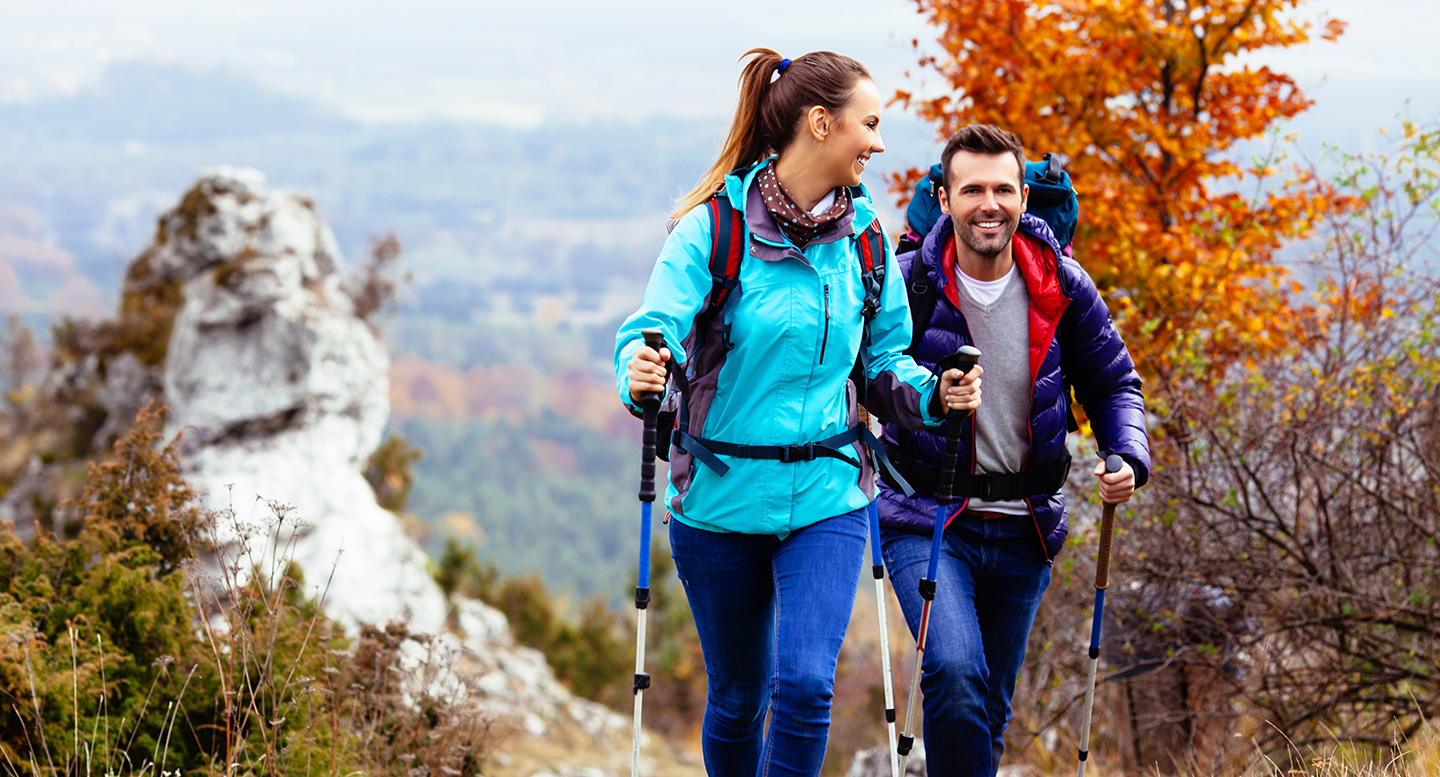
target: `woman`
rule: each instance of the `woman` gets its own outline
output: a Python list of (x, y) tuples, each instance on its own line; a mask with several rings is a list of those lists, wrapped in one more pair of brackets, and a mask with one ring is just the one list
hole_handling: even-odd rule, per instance
[[(741, 98), (719, 159), (681, 202), (677, 221), (657, 260), (641, 306), (617, 332), (616, 370), (620, 395), (635, 410), (642, 394), (667, 391), (667, 363), (674, 358), (673, 379), (685, 387), (667, 494), (673, 555), (696, 622), (707, 666), (709, 692), (702, 734), (706, 770), (712, 775), (819, 774), (825, 750), (836, 661), (849, 618), (867, 535), (866, 505), (874, 496), (868, 454), (857, 438), (856, 401), (848, 377), (859, 355), (870, 380), (866, 402), (884, 420), (914, 427), (938, 424), (939, 396), (953, 409), (972, 409), (979, 404), (979, 380), (951, 370), (939, 380), (902, 353), (911, 340), (905, 292), (900, 282), (883, 283), (868, 335), (861, 311), (866, 299), (860, 256), (863, 234), (877, 214), (859, 179), (871, 156), (884, 150), (878, 129), (882, 101), (864, 66), (852, 59), (824, 51), (789, 60), (768, 49), (753, 49), (740, 81)], [(713, 196), (744, 224), (737, 284), (713, 320), (699, 322), (717, 285), (709, 269), (716, 214), (706, 203)], [(668, 347), (656, 351), (643, 344), (641, 331), (662, 329)], [(882, 252), (887, 277), (899, 278), (889, 246)], [(769, 707), (769, 731), (760, 731)]]

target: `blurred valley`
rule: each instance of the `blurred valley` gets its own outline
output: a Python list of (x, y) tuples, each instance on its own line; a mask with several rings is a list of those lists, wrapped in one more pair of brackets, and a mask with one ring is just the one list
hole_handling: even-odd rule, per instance
[(712, 155), (719, 125), (672, 120), (525, 129), (449, 123), (361, 125), (222, 70), (200, 71), (136, 61), (112, 66), (97, 84), (65, 99), (0, 106), (0, 306), (42, 333), (63, 317), (95, 317), (114, 310), (126, 263), (153, 237), (156, 215), (172, 206), (200, 170), (220, 164), (257, 167), (276, 185), (312, 196), (351, 265), (364, 257), (373, 238), (392, 231), (404, 243), (403, 269), (408, 275), (397, 310), (383, 323), (394, 361), (392, 427), (424, 449), (411, 506), (433, 549), (451, 534), (471, 543), (507, 572), (540, 572), (554, 589), (580, 594), (622, 589), (632, 561), (633, 468), (639, 429), (615, 399), (610, 361), (615, 327), (636, 303), (663, 235), (667, 208)]

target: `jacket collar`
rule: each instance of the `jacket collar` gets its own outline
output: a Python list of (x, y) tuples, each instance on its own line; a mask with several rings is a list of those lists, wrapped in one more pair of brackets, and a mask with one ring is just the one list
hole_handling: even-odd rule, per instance
[[(1059, 253), (1052, 236), (1048, 241), (1043, 238), (1050, 233), (1047, 227), (1041, 237), (1033, 234), (1035, 226), (1022, 215), (1021, 228), (1015, 234), (1012, 245), (1014, 261), (1025, 283), (1029, 302), (1029, 346), (1031, 383), (1036, 381), (1053, 338), (1070, 300), (1060, 281)], [(951, 218), (943, 215), (928, 234), (920, 249), (920, 259), (939, 293), (948, 303), (955, 305), (947, 286), (951, 283), (944, 271), (944, 255), (954, 240)]]
[[(762, 168), (772, 160), (765, 159), (748, 168), (738, 169), (726, 176), (724, 192), (732, 207), (744, 214), (748, 231), (759, 245), (753, 246), (752, 254), (768, 261), (775, 261), (798, 249), (781, 232), (773, 216), (764, 205), (755, 179)], [(852, 209), (809, 242), (810, 246), (833, 242), (858, 234), (868, 227), (877, 218), (873, 203), (863, 184), (850, 189)]]
[[(1058, 261), (1060, 250), (1050, 230), (1043, 220), (1029, 214), (1022, 214), (1020, 228), (1013, 239), (1013, 258), (1026, 284), (1032, 307), (1045, 319), (1057, 318), (1068, 302), (1068, 297), (1060, 284)], [(919, 258), (934, 287), (949, 299), (948, 287), (952, 281), (944, 271), (943, 254), (954, 239), (951, 216), (942, 215), (927, 234), (919, 250)]]

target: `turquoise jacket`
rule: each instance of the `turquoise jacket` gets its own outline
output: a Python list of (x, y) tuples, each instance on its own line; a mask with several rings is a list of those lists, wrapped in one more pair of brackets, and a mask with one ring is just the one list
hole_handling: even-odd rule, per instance
[[(741, 263), (738, 290), (732, 294), (700, 348), (716, 351), (698, 362), (714, 366), (704, 375), (693, 375), (696, 318), (706, 307), (712, 286), (709, 262), (713, 231), (707, 207), (696, 207), (679, 219), (660, 252), (639, 309), (626, 320), (616, 335), (615, 369), (620, 397), (630, 408), (627, 365), (647, 328), (661, 328), (675, 364), (687, 370), (690, 386), (687, 402), (690, 433), (706, 439), (749, 445), (801, 445), (837, 435), (856, 425), (859, 400), (883, 421), (913, 427), (936, 425), (930, 407), (937, 384), (935, 376), (903, 353), (912, 339), (906, 294), (891, 246), (885, 244), (885, 276), (867, 358), (868, 395), (859, 399), (849, 377), (862, 344), (863, 271), (855, 238), (877, 218), (872, 201), (862, 187), (854, 191), (852, 210), (800, 249), (781, 233), (753, 181), (761, 165), (727, 176), (723, 194), (745, 220), (747, 254)], [(857, 443), (847, 452), (861, 467), (831, 457), (798, 462), (723, 457), (731, 469), (723, 477), (679, 449), (673, 449), (666, 500), (672, 516), (690, 526), (711, 531), (785, 536), (801, 527), (866, 506), (874, 496), (870, 454)]]

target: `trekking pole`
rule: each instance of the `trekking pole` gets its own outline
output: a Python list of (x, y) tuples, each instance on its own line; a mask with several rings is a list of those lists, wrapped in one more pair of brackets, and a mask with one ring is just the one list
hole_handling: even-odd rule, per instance
[[(880, 640), (886, 721), (888, 730), (889, 754), (892, 777), (899, 777), (900, 773), (897, 748), (896, 717), (888, 639), (887, 607), (884, 586), (885, 570), (881, 556), (877, 500), (871, 500), (867, 509), (870, 526), (870, 539), (872, 562), (872, 572), (875, 584)], [(869, 413), (862, 407), (859, 412), (860, 423), (869, 428)]]
[[(1078, 777), (1084, 777), (1088, 757), (1094, 695), (1098, 667), (1099, 647), (1105, 596), (1105, 591), (1108, 586), (1108, 572), (1116, 504), (1105, 503), (1103, 507), (1095, 585), (1096, 590), (1089, 655), (1090, 660), (1079, 754)], [(1124, 461), (1119, 455), (1111, 454), (1105, 457), (1105, 470), (1107, 474), (1117, 472), (1123, 467)]]
[[(650, 596), (649, 585), (652, 505), (655, 499), (655, 461), (658, 413), (662, 398), (660, 393), (645, 393), (640, 400), (643, 416), (641, 484), (638, 496), (641, 506), (640, 542), (637, 585), (634, 599), (637, 612), (637, 628), (635, 670), (632, 692), (634, 696), (634, 713), (632, 747), (632, 777), (639, 777), (639, 766), (643, 693), (651, 685), (651, 678), (644, 670), (646, 617)], [(666, 344), (660, 329), (647, 329), (642, 332), (645, 345), (659, 352)]]
[[(939, 556), (946, 523), (946, 514), (952, 499), (953, 481), (958, 456), (960, 423), (964, 416), (947, 411), (945, 415), (946, 437), (946, 449), (937, 490), (937, 506), (927, 576), (918, 582), (919, 593), (924, 601), (917, 638), (915, 661), (907, 705), (905, 728), (898, 741), (899, 773), (904, 775), (908, 757), (914, 743), (915, 715), (930, 613), (937, 586)], [(942, 359), (937, 366), (938, 373), (942, 374), (950, 369), (957, 369), (967, 374), (981, 355), (979, 349), (972, 346), (962, 346), (958, 351)]]

